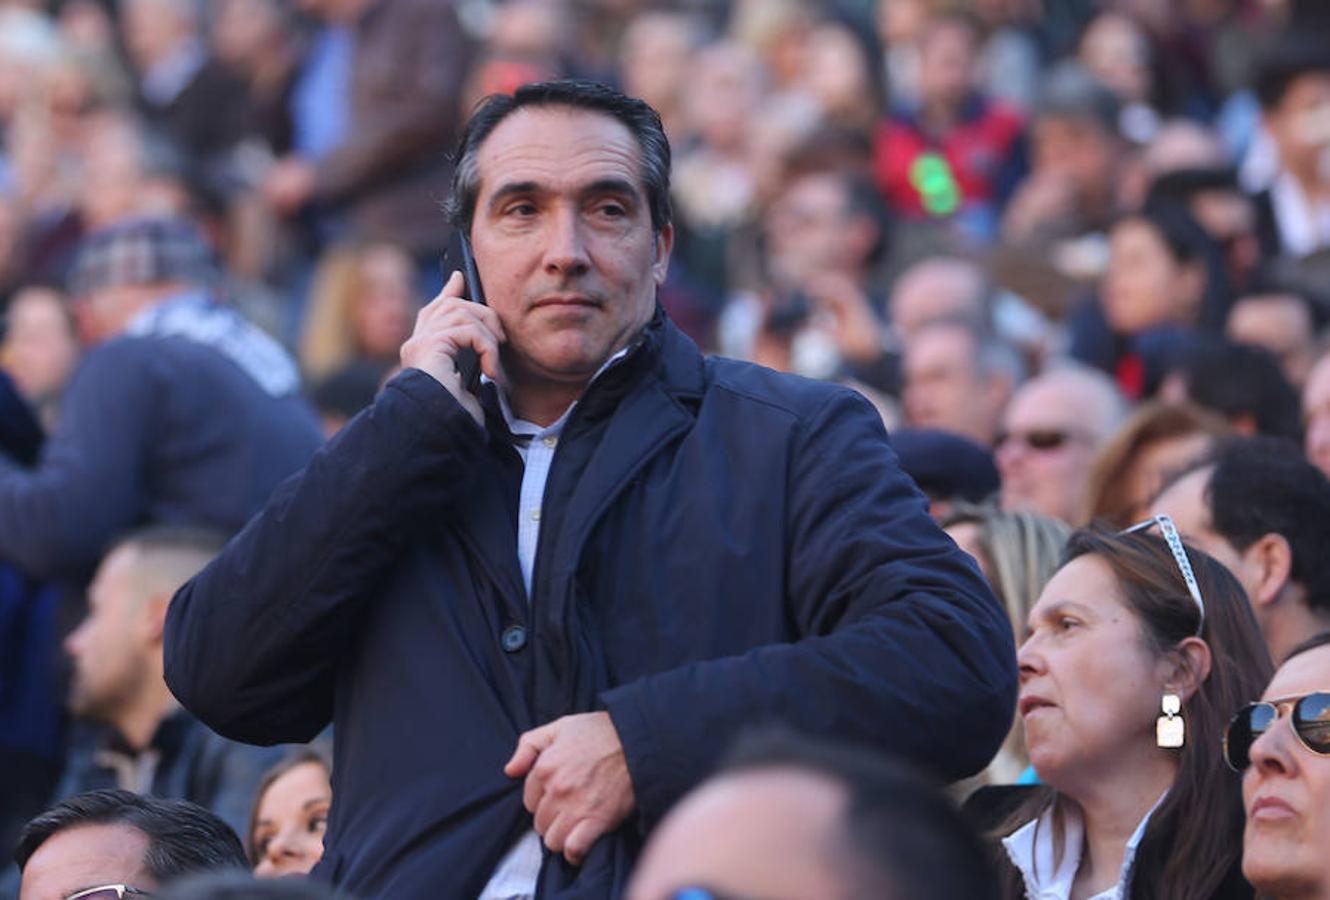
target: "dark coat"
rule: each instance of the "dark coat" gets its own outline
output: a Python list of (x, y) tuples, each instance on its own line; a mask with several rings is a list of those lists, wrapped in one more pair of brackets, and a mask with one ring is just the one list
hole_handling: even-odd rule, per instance
[(572, 713), (607, 709), (626, 751), (638, 813), (594, 848), (581, 870), (547, 855), (539, 889), (544, 897), (607, 897), (620, 893), (644, 835), (674, 801), (704, 777), (736, 733), (751, 723), (779, 719), (808, 732), (864, 742), (958, 778), (986, 764), (1010, 727), (1016, 680), (1010, 625), (973, 563), (931, 522), (922, 496), (898, 467), (876, 412), (859, 394), (733, 361), (704, 359), (679, 331), (659, 316), (638, 348), (589, 387), (568, 421), (547, 483), (531, 601), (524, 592), (516, 548), (516, 509), (521, 466), (487, 387), (488, 436), (432, 377), (409, 369), (324, 449), (169, 607), (166, 640), (167, 681), (184, 704), (224, 736), (255, 742), (305, 741), (335, 719), (334, 804), (319, 875), (364, 898), (475, 897), (512, 841), (532, 826), (517, 783), (501, 773), (521, 731)]
[(110, 543), (127, 531), (150, 523), (202, 526), (233, 534), (264, 504), (274, 487), (301, 467), (323, 441), (316, 417), (298, 393), (272, 397), (247, 373), (215, 348), (180, 336), (120, 336), (94, 347), (83, 357), (62, 400), (59, 423), (33, 469), (26, 469), (0, 455), (0, 556), (37, 577), (87, 577)]

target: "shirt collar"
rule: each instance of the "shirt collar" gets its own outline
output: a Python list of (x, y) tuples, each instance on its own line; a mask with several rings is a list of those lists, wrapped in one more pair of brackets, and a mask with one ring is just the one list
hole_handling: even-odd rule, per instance
[[(1083, 854), (1084, 824), (1080, 810), (1072, 803), (1062, 804), (1063, 850), (1061, 859), (1055, 867), (1055, 802), (1038, 817), (1001, 840), (1007, 855), (1022, 875), (1028, 895), (1033, 900), (1068, 900)], [(1112, 888), (1095, 896), (1092, 900), (1122, 900), (1127, 894), (1135, 855), (1151, 816), (1168, 794), (1166, 790), (1143, 817), (1126, 844), (1122, 867), (1117, 884)]]
[[(577, 403), (573, 402), (555, 422), (543, 427), (529, 421), (517, 418), (513, 412), (506, 391), (496, 385), (499, 407), (508, 430), (516, 438), (533, 438), (551, 436), (557, 437), (561, 433)], [(619, 361), (623, 359), (637, 346), (637, 341), (618, 351), (606, 360), (593, 376), (588, 387)], [(483, 374), (480, 379), (484, 382), (492, 381)]]

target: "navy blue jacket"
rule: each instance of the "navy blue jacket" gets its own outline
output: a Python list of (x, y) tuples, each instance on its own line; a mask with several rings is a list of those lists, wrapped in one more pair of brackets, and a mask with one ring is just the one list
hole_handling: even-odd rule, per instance
[(501, 773), (521, 731), (572, 713), (607, 709), (625, 747), (638, 813), (595, 847), (580, 870), (547, 853), (539, 890), (544, 897), (608, 897), (620, 893), (645, 833), (680, 795), (702, 779), (736, 733), (751, 723), (780, 720), (808, 732), (867, 742), (958, 778), (985, 765), (1010, 727), (1016, 683), (1011, 627), (976, 568), (928, 518), (924, 499), (898, 467), (873, 407), (852, 391), (725, 360), (704, 360), (689, 340), (658, 316), (638, 348), (589, 387), (566, 424), (547, 484), (531, 600), (525, 596), (516, 549), (516, 505), (522, 469), (487, 388), (488, 431), (484, 432), (431, 376), (411, 369), (393, 379), (373, 406), (351, 422), (169, 606), (166, 640), (167, 681), (184, 704), (221, 734), (249, 742), (305, 741), (335, 719), (334, 804), (319, 875), (365, 898), (475, 897), (512, 841), (532, 826), (517, 783)]
[(150, 523), (208, 526), (227, 533), (237, 531), (264, 503), (275, 485), (299, 469), (323, 441), (316, 418), (298, 394), (272, 397), (240, 367), (213, 347), (179, 336), (119, 336), (93, 348), (84, 356), (62, 400), (59, 423), (32, 470), (0, 457), (0, 555), (31, 575), (87, 577), (109, 544), (124, 531)]

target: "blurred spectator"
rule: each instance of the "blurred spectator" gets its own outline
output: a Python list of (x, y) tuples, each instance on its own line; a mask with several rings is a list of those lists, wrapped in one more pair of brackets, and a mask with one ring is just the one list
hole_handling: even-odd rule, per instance
[(914, 264), (901, 273), (892, 288), (888, 305), (888, 316), (892, 329), (903, 343), (908, 343), (916, 332), (928, 323), (936, 321), (968, 321), (980, 328), (988, 323), (987, 286), (983, 269), (973, 262), (961, 258), (937, 256), (924, 259)]
[(307, 380), (317, 381), (358, 361), (378, 366), (381, 374), (397, 364), (400, 347), (410, 334), (418, 307), (414, 294), (415, 276), (412, 259), (401, 247), (383, 243), (336, 248), (324, 254), (314, 285), (301, 342), (300, 364)]
[[(1062, 521), (1026, 512), (1008, 512), (989, 506), (958, 505), (939, 522), (956, 543), (974, 558), (1008, 613), (1018, 645), (1023, 637), (1030, 612), (1049, 578), (1058, 567), (1071, 529)], [(1008, 784), (1018, 782), (1030, 764), (1019, 714), (1004, 744), (988, 767), (968, 783), (972, 787), (988, 784)]]
[(522, 85), (563, 76), (568, 48), (568, 11), (563, 0), (507, 0), (494, 6), (486, 42), (479, 58), (473, 64), (463, 92), (462, 110), (472, 109), (486, 97), (495, 93), (511, 93)]
[(1324, 473), (1330, 476), (1330, 354), (1321, 356), (1312, 369), (1302, 393), (1301, 404), (1302, 419), (1305, 425), (1304, 449), (1308, 459)]
[(1017, 390), (1003, 417), (1002, 431), (996, 443), (996, 458), (1002, 478), (1001, 508), (1011, 511), (1026, 510), (1076, 525), (1083, 510), (1091, 467), (1096, 453), (1111, 437), (1127, 414), (1125, 402), (1110, 379), (1098, 372), (1075, 365), (1056, 368), (1029, 381)]
[(267, 772), (258, 786), (249, 823), (246, 849), (256, 876), (263, 878), (280, 878), (291, 875), (307, 875), (323, 854), (323, 837), (331, 804), (331, 766), (321, 751), (310, 746), (294, 752)]
[(1150, 504), (1162, 485), (1210, 451), (1216, 438), (1229, 432), (1229, 426), (1222, 418), (1190, 404), (1153, 401), (1139, 407), (1101, 449), (1090, 472), (1083, 521), (1101, 521), (1122, 529), (1149, 516)]
[(848, 16), (825, 15), (808, 33), (802, 77), (798, 89), (813, 100), (826, 127), (868, 136), (875, 130), (885, 106), (885, 98), (879, 78), (882, 52), (870, 30), (861, 22)]
[(1030, 127), (1030, 175), (1021, 182), (1005, 211), (1002, 223), (1002, 242), (1017, 246), (1040, 245), (1052, 240), (1052, 265), (1080, 277), (1096, 275), (1102, 255), (1095, 240), (1087, 244), (1077, 240), (1103, 233), (1118, 210), (1115, 191), (1128, 151), (1118, 131), (1119, 102), (1113, 94), (1075, 64), (1061, 64), (1046, 74)]
[(1278, 168), (1271, 185), (1258, 198), (1265, 248), (1271, 254), (1282, 252), (1299, 258), (1330, 245), (1330, 174), (1327, 170), (1327, 158), (1330, 154), (1330, 49), (1326, 42), (1326, 33), (1313, 30), (1305, 33), (1289, 32), (1269, 48), (1257, 74), (1255, 90), (1261, 103), (1263, 122), (1277, 152)]
[(372, 404), (382, 384), (388, 375), (380, 364), (369, 362), (354, 362), (329, 374), (314, 384), (309, 393), (311, 401), (320, 419), (325, 437), (329, 439), (357, 414)]
[(1278, 669), (1261, 697), (1262, 702), (1240, 712), (1227, 731), (1226, 757), (1243, 771), (1243, 797), (1247, 816), (1243, 857), (1243, 875), (1269, 900), (1324, 897), (1330, 894), (1330, 864), (1324, 839), (1330, 826), (1330, 746), (1325, 725), (1330, 709), (1330, 634), (1322, 634), (1298, 646)]
[(300, 397), (297, 369), (282, 349), (234, 313), (214, 303), (207, 290), (213, 272), (208, 252), (194, 231), (176, 220), (138, 219), (96, 232), (83, 243), (71, 282), (75, 316), (85, 342), (98, 344), (85, 354), (64, 396), (60, 426), (47, 444), (36, 470), (26, 471), (0, 460), (0, 554), (38, 575), (87, 573), (120, 531), (147, 522), (189, 523), (236, 531), (265, 500), (276, 483), (302, 466), (322, 440), (315, 419)]
[(447, 193), (450, 174), (448, 159), (460, 120), (460, 89), (470, 54), (453, 3), (413, 0), (375, 3), (370, 0), (301, 0), (301, 7), (323, 21), (293, 94), (294, 152), (280, 159), (265, 177), (264, 195), (280, 215), (293, 216), (312, 203), (325, 211), (346, 211), (357, 239), (391, 241), (407, 248), (422, 266), (427, 258), (432, 264), (445, 245), (446, 229), (437, 205)]
[(1124, 12), (1110, 8), (1099, 13), (1087, 25), (1081, 36), (1078, 59), (1090, 74), (1116, 95), (1121, 105), (1119, 130), (1128, 140), (1144, 145), (1157, 134), (1161, 121), (1157, 79), (1153, 50), (1148, 33), (1136, 20)]
[(890, 388), (880, 368), (884, 352), (879, 298), (875, 296), (874, 270), (885, 248), (886, 234), (879, 206), (873, 202), (871, 187), (853, 173), (835, 169), (817, 169), (794, 175), (767, 210), (764, 220), (766, 281), (763, 298), (741, 298), (733, 302), (721, 324), (724, 344), (732, 355), (748, 357), (771, 367), (823, 379), (837, 375), (844, 363), (857, 377), (878, 389)]
[(942, 429), (971, 439), (989, 448), (996, 440), (1003, 412), (1024, 377), (1024, 366), (1016, 351), (998, 338), (980, 331), (967, 322), (943, 322), (931, 323), (916, 331), (906, 345), (902, 360), (904, 383), (903, 399), (906, 423), (912, 427)]
[(1235, 292), (1248, 291), (1256, 279), (1263, 261), (1260, 239), (1257, 233), (1257, 210), (1252, 198), (1241, 190), (1237, 183), (1235, 172), (1229, 168), (1176, 168), (1155, 177), (1145, 200), (1146, 208), (1171, 204), (1184, 208), (1219, 248), (1228, 282)]
[(877, 133), (875, 177), (893, 212), (906, 219), (953, 218), (963, 234), (982, 242), (994, 236), (1000, 206), (1020, 175), (1023, 164), (1018, 143), (1024, 123), (1015, 111), (986, 98), (978, 89), (976, 63), (981, 38), (978, 24), (965, 15), (947, 14), (929, 20), (920, 37), (919, 97), (916, 105), (896, 109)]
[(1171, 361), (1191, 343), (1193, 333), (1203, 330), (1212, 334), (1221, 331), (1231, 297), (1216, 246), (1182, 208), (1161, 205), (1119, 219), (1111, 228), (1109, 261), (1097, 300), (1079, 308), (1070, 322), (1072, 356), (1112, 374), (1123, 393), (1131, 400), (1154, 395)]
[(902, 467), (929, 500), (929, 512), (936, 520), (947, 516), (955, 503), (982, 503), (995, 496), (1000, 488), (1000, 480), (991, 450), (964, 437), (945, 431), (908, 428), (899, 428), (891, 432), (892, 444)]
[(915, 772), (865, 750), (790, 736), (766, 735), (742, 741), (727, 765), (681, 800), (654, 832), (626, 893), (630, 900), (727, 896), (758, 896), (780, 900), (816, 897), (928, 897), (940, 900), (997, 900), (993, 876), (981, 843), (938, 789)]
[(211, 5), (210, 47), (215, 58), (244, 82), (244, 116), (242, 132), (246, 140), (259, 142), (248, 150), (263, 154), (266, 159), (290, 152), (293, 140), (290, 104), (299, 58), (299, 48), (289, 9), (279, 0), (222, 0)]
[(1187, 540), (1215, 557), (1233, 572), (1247, 593), (1273, 660), (1281, 661), (1293, 646), (1330, 626), (1330, 535), (1324, 524), (1330, 520), (1330, 480), (1302, 457), (1293, 443), (1265, 438), (1250, 438), (1223, 443), (1215, 453), (1175, 478), (1152, 503), (1155, 510), (1171, 515)]
[(140, 793), (191, 800), (209, 809), (238, 831), (245, 826), (251, 800), (265, 770), (280, 758), (281, 750), (240, 745), (217, 736), (179, 706), (164, 682), (162, 632), (167, 608), (176, 590), (206, 565), (225, 543), (220, 536), (206, 532), (160, 526), (132, 534), (115, 544), (98, 569), (88, 593), (88, 615), (64, 642), (74, 668), (69, 702), (71, 713), (88, 725), (74, 740), (56, 796), (57, 800), (90, 790), (115, 787)]
[(643, 99), (658, 112), (672, 145), (682, 148), (687, 135), (684, 108), (687, 93), (692, 85), (691, 61), (702, 40), (702, 25), (694, 15), (681, 11), (649, 9), (636, 16), (626, 30), (622, 38), (619, 62), (625, 94)]
[(20, 290), (9, 305), (5, 318), (4, 338), (0, 345), (0, 365), (14, 379), (15, 385), (37, 415), (48, 434), (56, 423), (60, 400), (79, 355), (79, 347), (70, 310), (63, 294), (52, 288), (34, 286)]
[[(1038, 89), (1043, 51), (1041, 31), (1038, 26), (1041, 13), (1037, 0), (976, 0), (969, 5), (984, 26), (986, 34), (978, 63), (979, 79), (993, 97), (1026, 114), (1032, 106)], [(893, 2), (883, 2), (880, 6), (893, 6)]]
[[(1022, 687), (1019, 706), (1031, 760), (1045, 787), (1033, 788), (998, 833), (1010, 862), (1003, 874), (1006, 895), (1068, 897), (1147, 895), (1180, 899), (1251, 896), (1240, 874), (1242, 820), (1238, 808), (1239, 787), (1221, 760), (1220, 732), (1231, 711), (1257, 695), (1272, 669), (1241, 588), (1221, 564), (1197, 551), (1172, 550), (1159, 536), (1082, 531), (1071, 536), (1065, 564), (1054, 574), (1030, 614), (1028, 637), (1018, 652)], [(1195, 587), (1184, 576), (1194, 571)]]
[(173, 141), (192, 168), (191, 176), (206, 184), (219, 186), (230, 157), (246, 131), (245, 87), (238, 76), (210, 55), (201, 35), (200, 6), (193, 0), (125, 0), (120, 9), (124, 43), (136, 74), (137, 106), (148, 124)]
[(1258, 434), (1301, 440), (1302, 430), (1298, 394), (1284, 375), (1277, 359), (1266, 348), (1245, 344), (1235, 344), (1221, 338), (1213, 338), (1196, 344), (1177, 356), (1161, 390), (1162, 398), (1172, 400), (1187, 400), (1224, 417), (1236, 432), (1247, 435)]
[(14, 854), (22, 873), (20, 900), (45, 900), (69, 897), (95, 886), (106, 886), (107, 898), (138, 894), (152, 896), (159, 887), (185, 875), (244, 866), (244, 853), (238, 837), (225, 823), (201, 807), (185, 801), (141, 797), (123, 790), (101, 790), (66, 799), (27, 824)]
[(1300, 392), (1306, 384), (1317, 355), (1321, 325), (1321, 313), (1315, 302), (1302, 291), (1295, 289), (1281, 289), (1277, 284), (1263, 290), (1258, 285), (1256, 291), (1240, 298), (1230, 310), (1225, 328), (1227, 337), (1234, 342), (1262, 347), (1275, 357), (1289, 383)]

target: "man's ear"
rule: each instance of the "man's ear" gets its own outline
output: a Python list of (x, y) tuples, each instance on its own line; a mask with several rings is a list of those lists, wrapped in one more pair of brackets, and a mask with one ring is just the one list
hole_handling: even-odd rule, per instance
[(1242, 554), (1243, 564), (1255, 589), (1252, 601), (1258, 607), (1267, 606), (1276, 601), (1291, 578), (1292, 552), (1289, 543), (1282, 535), (1272, 532), (1261, 536)]
[(674, 230), (672, 224), (667, 224), (655, 235), (655, 260), (652, 265), (652, 269), (655, 282), (659, 287), (665, 280), (668, 271), (669, 261), (674, 242)]
[(168, 606), (172, 598), (171, 594), (155, 594), (142, 600), (142, 616), (141, 625), (146, 640), (151, 644), (160, 645), (163, 641), (166, 614)]

